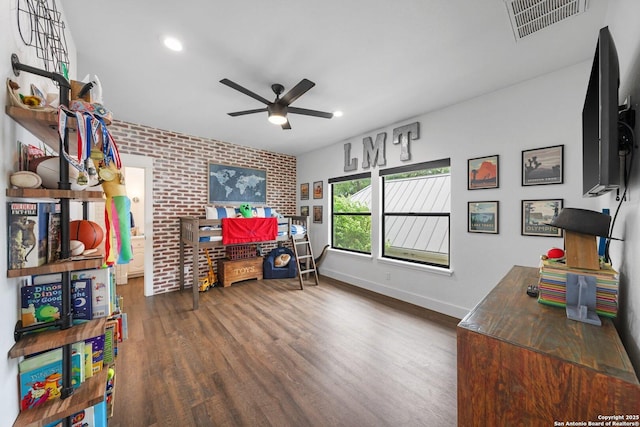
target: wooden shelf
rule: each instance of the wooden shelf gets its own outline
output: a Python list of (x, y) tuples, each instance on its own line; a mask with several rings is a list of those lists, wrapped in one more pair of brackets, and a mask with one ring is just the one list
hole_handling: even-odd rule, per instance
[[(5, 113), (14, 119), (14, 120), (55, 151), (58, 152), (60, 145), (59, 143), (60, 139), (58, 132), (58, 111), (52, 111), (33, 110), (10, 106), (6, 106)], [(69, 129), (69, 141), (75, 141), (75, 118), (69, 116), (67, 128)], [(73, 154), (73, 144), (70, 144), (70, 150)], [(104, 120), (107, 125), (112, 122)]]
[(59, 135), (57, 130), (58, 124), (58, 115), (57, 111), (42, 111), (26, 109), (10, 106), (6, 106), (6, 114), (12, 118), (35, 136), (57, 152), (59, 149)]
[(104, 201), (103, 195), (103, 191), (79, 191), (69, 190), (47, 189), (42, 188), (30, 189), (12, 188), (6, 190), (6, 196), (14, 198), (64, 199), (73, 199), (79, 201)]
[(70, 344), (103, 334), (105, 333), (106, 318), (100, 318), (94, 320), (74, 325), (70, 328), (62, 330), (58, 329), (54, 329), (41, 332), (33, 332), (25, 335), (17, 342), (13, 346), (9, 351), (8, 356), (11, 358), (15, 358), (60, 347), (66, 344)]
[(32, 267), (20, 269), (13, 269), (7, 270), (7, 277), (12, 278), (35, 275), (55, 273), (60, 273), (68, 271), (85, 270), (99, 268), (104, 264), (103, 256), (100, 255), (95, 257), (87, 257), (83, 258), (77, 257), (72, 260), (63, 261), (47, 264), (37, 267)]
[(72, 415), (86, 408), (98, 404), (105, 399), (108, 368), (104, 367), (101, 371), (95, 374), (80, 385), (71, 396), (65, 399), (57, 399), (49, 401), (38, 407), (23, 411), (19, 414), (13, 425), (15, 427), (37, 427), (44, 426), (58, 420)]

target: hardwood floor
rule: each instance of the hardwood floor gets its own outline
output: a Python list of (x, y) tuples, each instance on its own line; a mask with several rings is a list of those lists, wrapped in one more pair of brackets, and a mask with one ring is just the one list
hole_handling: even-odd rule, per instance
[(109, 427), (162, 426), (456, 426), (456, 345), (455, 326), (458, 320), (321, 277), (321, 286), (306, 286), (304, 291), (299, 290), (297, 279), (241, 282), (227, 288), (214, 288), (200, 295), (200, 309), (193, 312), (191, 289), (144, 298), (141, 277), (117, 288), (129, 317), (129, 339), (120, 345), (117, 368), (114, 416), (109, 421)]

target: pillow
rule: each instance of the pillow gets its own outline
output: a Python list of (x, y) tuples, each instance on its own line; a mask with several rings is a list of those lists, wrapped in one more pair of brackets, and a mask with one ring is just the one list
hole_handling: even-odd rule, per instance
[[(237, 217), (240, 213), (239, 208), (229, 207), (222, 207), (205, 205), (206, 219), (212, 219), (233, 218)], [(269, 218), (277, 214), (276, 210), (272, 208), (268, 207), (252, 207), (253, 212), (255, 217)]]
[(236, 213), (235, 208), (231, 207), (223, 207), (209, 206), (205, 206), (206, 215), (206, 219), (213, 219), (232, 218), (236, 217)]

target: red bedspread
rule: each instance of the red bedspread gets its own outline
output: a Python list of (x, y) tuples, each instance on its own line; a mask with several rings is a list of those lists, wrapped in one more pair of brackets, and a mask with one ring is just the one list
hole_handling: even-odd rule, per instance
[(236, 244), (276, 240), (278, 228), (277, 218), (224, 218), (221, 220), (222, 224), (222, 243), (226, 245), (229, 244)]

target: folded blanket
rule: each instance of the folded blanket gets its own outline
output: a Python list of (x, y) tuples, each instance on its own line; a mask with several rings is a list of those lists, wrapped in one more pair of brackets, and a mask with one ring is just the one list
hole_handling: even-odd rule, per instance
[(231, 244), (236, 244), (265, 241), (271, 241), (276, 239), (278, 231), (277, 218), (256, 218), (224, 218), (221, 220), (222, 224), (222, 241), (224, 245)]

